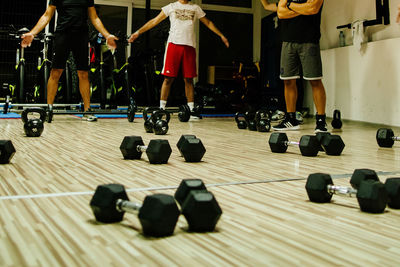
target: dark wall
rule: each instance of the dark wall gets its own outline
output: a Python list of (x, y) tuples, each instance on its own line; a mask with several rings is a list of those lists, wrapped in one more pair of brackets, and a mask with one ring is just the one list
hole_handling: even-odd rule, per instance
[(251, 8), (252, 6), (252, 1), (250, 0), (203, 0), (202, 3), (203, 4), (209, 4), (220, 5), (229, 6), (242, 7)]

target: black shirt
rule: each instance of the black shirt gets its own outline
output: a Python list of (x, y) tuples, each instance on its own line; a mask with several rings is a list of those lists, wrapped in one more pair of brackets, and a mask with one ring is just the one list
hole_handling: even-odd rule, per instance
[(321, 21), (322, 5), (318, 13), (314, 15), (300, 15), (296, 17), (289, 19), (281, 19), (281, 27), (282, 41), (286, 42), (305, 43), (319, 43), (320, 37), (321, 37), (320, 26)]
[(53, 5), (56, 6), (58, 14), (57, 25), (56, 32), (63, 32), (68, 31), (77, 32), (88, 31), (87, 18), (88, 20), (88, 8), (94, 6), (94, 0), (50, 0), (49, 5)]

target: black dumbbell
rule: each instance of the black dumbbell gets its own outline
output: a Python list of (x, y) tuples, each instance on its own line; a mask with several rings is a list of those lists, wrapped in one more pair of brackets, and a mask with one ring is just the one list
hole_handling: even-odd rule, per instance
[(255, 119), (255, 113), (247, 111), (244, 115), (245, 120), (247, 124), (248, 129), (251, 131), (257, 131), (257, 127)]
[(0, 164), (6, 164), (10, 163), (11, 160), (16, 152), (14, 145), (13, 145), (11, 140), (0, 140)]
[(289, 145), (294, 145), (299, 146), (302, 156), (317, 156), (320, 146), (316, 136), (309, 135), (305, 135), (301, 137), (300, 142), (289, 141), (286, 133), (282, 133), (275, 132), (270, 135), (269, 141), (269, 145), (272, 152), (279, 153), (285, 153)]
[(178, 116), (179, 121), (184, 122), (188, 122), (190, 118), (190, 114), (191, 112), (189, 106), (185, 104), (186, 105), (181, 105), (179, 109)]
[(129, 122), (133, 122), (135, 118), (135, 114), (137, 111), (137, 107), (136, 103), (133, 98), (130, 98), (130, 103), (128, 107), (127, 113), (127, 117)]
[(141, 159), (142, 152), (146, 152), (148, 159), (151, 164), (166, 164), (172, 152), (172, 150), (168, 141), (169, 140), (154, 139), (150, 141), (148, 146), (145, 146), (141, 137), (139, 136), (125, 136), (120, 146), (120, 149), (123, 155), (124, 159)]
[(388, 206), (391, 208), (396, 209), (400, 209), (400, 177), (392, 177), (394, 178), (390, 178), (386, 179), (385, 184), (385, 188), (388, 194)]
[(240, 118), (240, 117), (244, 117), (244, 115), (238, 112), (235, 115), (235, 121), (237, 124), (238, 129), (246, 129), (247, 127), (247, 122), (245, 120), (241, 119)]
[(320, 203), (325, 203), (330, 202), (333, 194), (343, 195), (351, 197), (356, 196), (361, 210), (365, 212), (376, 213), (381, 213), (385, 210), (388, 200), (388, 195), (385, 188), (385, 185), (380, 182), (375, 172), (367, 169), (357, 169), (353, 174), (351, 181), (353, 187), (335, 186), (330, 175), (322, 173), (309, 174), (305, 187), (310, 201)]
[(335, 129), (341, 129), (342, 125), (341, 116), (340, 110), (334, 110), (333, 117), (332, 121), (331, 122), (332, 127)]
[(271, 127), (269, 113), (267, 110), (260, 109), (262, 110), (258, 110), (255, 114), (255, 120), (257, 131), (262, 132), (269, 132)]
[[(40, 137), (44, 129), (44, 124), (43, 124), (46, 119), (46, 111), (42, 108), (34, 107), (30, 107), (32, 108), (27, 108), (23, 110), (21, 114), (21, 118), (24, 124), (24, 131), (27, 137)], [(29, 119), (28, 116), (29, 113), (37, 113), (41, 116), (38, 118)]]
[(200, 139), (193, 135), (182, 135), (177, 144), (178, 149), (180, 152), (181, 156), (183, 156), (186, 162), (200, 162), (206, 151), (205, 147)]
[(319, 151), (325, 151), (327, 155), (340, 155), (344, 149), (345, 145), (342, 139), (339, 135), (332, 135), (328, 132), (320, 132), (316, 134), (316, 136), (320, 145)]
[(174, 195), (181, 208), (181, 212), (187, 220), (189, 228), (189, 231), (198, 232), (207, 232), (214, 231), (216, 225), (222, 213), (222, 211), (217, 201), (212, 193), (208, 191), (202, 180), (198, 179), (183, 179)]
[(143, 235), (150, 236), (159, 237), (172, 235), (173, 233), (180, 214), (178, 207), (173, 196), (162, 194), (157, 194), (146, 196), (142, 204), (138, 203), (130, 202), (123, 185), (116, 184), (98, 185), (90, 203), (91, 208), (97, 221), (105, 223), (113, 223), (122, 221), (125, 212), (137, 214), (142, 227)]
[(389, 148), (393, 146), (395, 140), (396, 141), (400, 141), (400, 137), (396, 136), (394, 136), (394, 133), (392, 129), (386, 128), (381, 128), (377, 130), (376, 137), (377, 142), (380, 147), (385, 147)]

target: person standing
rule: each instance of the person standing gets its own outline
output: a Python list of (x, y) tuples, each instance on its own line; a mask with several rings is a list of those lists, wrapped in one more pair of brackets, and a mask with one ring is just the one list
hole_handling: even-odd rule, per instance
[(196, 43), (194, 27), (195, 20), (199, 19), (204, 25), (220, 37), (225, 46), (229, 47), (228, 39), (221, 33), (214, 23), (205, 17), (205, 12), (198, 5), (190, 3), (189, 0), (179, 0), (163, 7), (160, 13), (154, 18), (150, 20), (129, 37), (129, 42), (134, 42), (140, 35), (156, 26), (161, 22), (168, 17), (170, 18), (170, 30), (164, 57), (164, 64), (162, 72), (164, 79), (161, 89), (160, 104), (160, 108), (164, 109), (166, 105), (172, 83), (177, 76), (181, 68), (185, 84), (185, 92), (188, 105), (192, 113), (190, 119), (195, 120), (200, 118), (200, 114), (193, 114), (194, 102), (194, 93), (193, 78), (197, 76), (196, 63)]
[[(79, 88), (84, 104), (84, 111), (87, 112), (90, 108), (90, 87), (88, 75), (89, 66), (88, 63), (88, 44), (89, 40), (87, 19), (89, 18), (94, 27), (106, 38), (108, 46), (112, 49), (116, 49), (116, 42), (117, 38), (106, 30), (96, 12), (94, 5), (94, 0), (50, 0), (48, 7), (32, 30), (22, 36), (22, 47), (30, 46), (35, 36), (42, 31), (52, 18), (56, 10), (58, 11), (57, 26), (55, 35), (52, 64), (47, 90), (47, 102), (51, 110), (57, 93), (58, 83), (60, 78), (64, 70), (68, 56), (71, 50), (76, 63), (79, 80)], [(98, 120), (92, 115), (84, 114), (83, 119), (90, 121)]]
[(295, 115), (296, 109), (297, 92), (296, 79), (300, 78), (301, 69), (303, 74), (303, 78), (309, 81), (312, 87), (313, 97), (317, 112), (315, 132), (327, 132), (325, 108), (326, 104), (326, 96), (325, 89), (322, 82), (322, 64), (320, 52), (319, 42), (321, 35), (320, 29), (323, 0), (294, 1), (290, 0), (280, 0), (278, 6), (277, 13), (281, 23), (282, 44), (280, 77), (284, 82), (285, 97), (287, 112), (285, 118), (279, 125), (272, 127), (275, 131), (294, 130), (299, 130), (300, 127)]

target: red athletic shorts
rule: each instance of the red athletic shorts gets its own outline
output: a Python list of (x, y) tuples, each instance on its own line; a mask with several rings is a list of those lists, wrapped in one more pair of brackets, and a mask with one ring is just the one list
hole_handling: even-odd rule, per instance
[(196, 67), (196, 50), (194, 47), (186, 45), (177, 45), (172, 43), (168, 43), (164, 57), (164, 66), (161, 74), (170, 77), (177, 77), (181, 66), (182, 66), (182, 73), (184, 78), (193, 78), (197, 76)]

